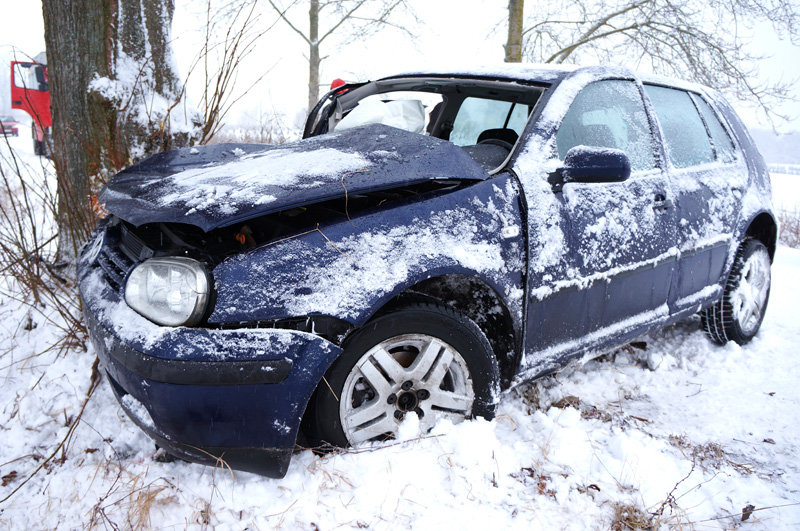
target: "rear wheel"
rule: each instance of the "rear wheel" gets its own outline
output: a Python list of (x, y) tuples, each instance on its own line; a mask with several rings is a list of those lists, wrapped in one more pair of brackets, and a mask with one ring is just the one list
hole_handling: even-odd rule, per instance
[(311, 434), (316, 443), (326, 442), (340, 447), (395, 437), (401, 422), (410, 414), (419, 416), (421, 433), (426, 433), (440, 418), (448, 418), (456, 422), (475, 416), (492, 417), (498, 392), (499, 373), (496, 360), (486, 337), (474, 322), (444, 306), (426, 303), (410, 305), (376, 318), (357, 332), (348, 340), (343, 353), (330, 369), (314, 397), (314, 415)]
[(748, 239), (742, 243), (737, 253), (722, 299), (704, 311), (701, 316), (703, 328), (712, 341), (724, 345), (729, 339), (741, 345), (750, 341), (757, 333), (763, 320), (768, 302), (771, 283), (771, 262), (768, 251), (764, 244), (758, 240)]

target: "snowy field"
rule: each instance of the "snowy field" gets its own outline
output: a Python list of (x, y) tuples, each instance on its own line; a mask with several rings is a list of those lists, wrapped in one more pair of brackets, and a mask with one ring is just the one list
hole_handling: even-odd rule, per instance
[(776, 210), (781, 210), (791, 212), (800, 212), (800, 175), (771, 173), (771, 177), (774, 206)]
[[(104, 381), (90, 394), (94, 353), (77, 348), (63, 355), (47, 349), (59, 331), (43, 319), (52, 309), (43, 306), (32, 312), (6, 296), (0, 307), (0, 529), (103, 528), (333, 529), (339, 527), (381, 529), (610, 529), (620, 522), (647, 519), (668, 529), (797, 529), (800, 525), (800, 384), (800, 325), (794, 304), (800, 297), (800, 251), (781, 247), (774, 262), (772, 299), (761, 332), (747, 347), (711, 345), (693, 321), (666, 329), (627, 348), (505, 395), (496, 420), (437, 425), (428, 436), (319, 457), (306, 450), (295, 455), (286, 479), (277, 480), (180, 462), (156, 463), (154, 444), (125, 417)], [(800, 180), (794, 175), (774, 179), (776, 198), (800, 197)], [(13, 145), (22, 151), (31, 149), (24, 131)], [(14, 289), (0, 271), (3, 290)], [(28, 153), (22, 158), (35, 165), (36, 159)], [(414, 433), (413, 418), (405, 430)]]

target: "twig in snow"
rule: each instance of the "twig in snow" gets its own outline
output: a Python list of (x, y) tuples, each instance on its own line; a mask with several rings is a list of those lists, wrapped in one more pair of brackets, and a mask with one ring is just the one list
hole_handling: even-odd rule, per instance
[(91, 381), (84, 400), (80, 408), (79, 412), (70, 424), (67, 433), (54, 450), (32, 473), (4, 498), (0, 499), (0, 503), (7, 501), (29, 481), (43, 468), (47, 465), (66, 444), (71, 437), (81, 418), (90, 399), (97, 387), (100, 381), (100, 374), (98, 370), (98, 361), (96, 358), (91, 370)]
[(692, 463), (690, 470), (686, 475), (675, 484), (657, 510), (651, 513), (654, 518), (663, 516), (663, 512), (668, 504), (673, 509), (676, 505), (676, 499), (674, 498), (674, 494), (679, 485), (689, 478), (695, 470), (696, 464), (696, 457), (693, 456)]
[[(716, 517), (709, 518), (690, 522), (686, 525), (692, 525), (705, 522), (720, 520), (728, 518), (735, 518), (741, 515), (737, 513), (738, 514), (733, 514)], [(768, 510), (787, 507), (800, 505), (800, 502), (792, 502), (794, 503), (783, 504), (764, 507), (756, 508), (752, 509), (751, 513), (758, 511)]]

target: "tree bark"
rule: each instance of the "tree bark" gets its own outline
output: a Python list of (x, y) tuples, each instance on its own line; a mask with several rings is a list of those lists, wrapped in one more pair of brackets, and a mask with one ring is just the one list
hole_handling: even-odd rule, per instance
[(174, 0), (142, 0), (142, 6), (145, 17), (145, 26), (153, 65), (160, 65), (154, 72), (155, 91), (163, 95), (174, 95), (178, 89), (179, 81), (174, 68), (170, 44), (172, 19), (174, 14)]
[[(58, 251), (60, 260), (74, 263), (78, 249), (95, 223), (89, 199), (91, 181), (102, 181), (137, 158), (172, 145), (168, 117), (153, 115), (148, 123), (142, 123), (140, 109), (145, 108), (154, 93), (172, 102), (176, 96), (178, 81), (171, 59), (169, 37), (175, 0), (42, 0), (53, 120), (53, 157), (57, 174), (59, 241)], [(118, 81), (121, 93), (108, 94), (90, 88), (93, 80), (106, 78), (112, 84)], [(136, 82), (130, 82), (131, 65), (139, 70)]]
[(307, 112), (309, 114), (319, 99), (320, 73), (319, 34), (319, 0), (310, 0), (309, 15), (309, 71), (308, 94), (308, 103)]
[(58, 252), (60, 261), (74, 262), (79, 245), (86, 237), (94, 224), (89, 201), (89, 175), (98, 172), (102, 164), (100, 150), (105, 143), (103, 139), (110, 136), (109, 106), (89, 97), (87, 87), (94, 75), (107, 76), (110, 72), (109, 33), (113, 16), (111, 2), (107, 0), (42, 0), (53, 120), (53, 148), (52, 153), (57, 175), (59, 243)]
[(509, 0), (508, 9), (508, 31), (507, 42), (504, 47), (505, 51), (505, 62), (514, 63), (519, 63), (522, 59), (522, 40), (523, 22), (524, 0)]

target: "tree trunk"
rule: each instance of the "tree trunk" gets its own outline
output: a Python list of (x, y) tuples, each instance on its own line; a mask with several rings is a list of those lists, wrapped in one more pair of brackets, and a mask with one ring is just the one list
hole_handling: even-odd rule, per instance
[[(101, 181), (142, 156), (171, 146), (174, 139), (169, 130), (169, 118), (163, 110), (147, 115), (148, 122), (142, 120), (143, 113), (157, 96), (171, 102), (176, 96), (178, 81), (171, 60), (169, 38), (174, 0), (42, 0), (53, 119), (53, 153), (58, 185), (59, 260), (74, 263), (78, 248), (88, 235), (94, 223), (89, 198), (91, 181)], [(113, 87), (106, 91), (93, 86), (95, 80), (108, 82), (100, 86)]]
[[(124, 101), (116, 100), (117, 114), (115, 112), (117, 137), (116, 152), (123, 157), (115, 162), (113, 169), (117, 170), (145, 154), (166, 150), (186, 144), (188, 140), (185, 134), (170, 131), (168, 116), (153, 108), (152, 100), (161, 98), (171, 103), (178, 95), (179, 81), (175, 69), (170, 46), (172, 17), (174, 13), (174, 0), (106, 0), (116, 3), (120, 8), (116, 26), (118, 45), (114, 51), (114, 64), (117, 68), (111, 73), (120, 79), (131, 76), (131, 66), (136, 70), (132, 73), (137, 78), (134, 85), (125, 87), (128, 92)], [(147, 115), (147, 120), (143, 122), (142, 115)]]
[(309, 17), (309, 71), (308, 94), (308, 104), (307, 111), (309, 114), (319, 99), (320, 73), (320, 61), (318, 36), (319, 28), (319, 0), (310, 0)]
[[(309, 45), (308, 61), (309, 65), (308, 98), (307, 110), (309, 114), (318, 101), (320, 84), (320, 65), (323, 58), (320, 57), (320, 48), (322, 41), (339, 30), (339, 34), (349, 29), (351, 36), (356, 35), (362, 40), (370, 31), (387, 25), (402, 29), (400, 25), (394, 23), (389, 20), (392, 13), (407, 5), (405, 0), (327, 0), (321, 3), (320, 0), (309, 0), (309, 29), (307, 34), (301, 30), (292, 22), (287, 13), (299, 1), (292, 0), (286, 8), (278, 5), (288, 3), (274, 0), (267, 0), (273, 9), (283, 21)], [(335, 11), (336, 17), (324, 16), (325, 22), (331, 24), (320, 38), (319, 33), (320, 11), (328, 7), (334, 7), (331, 11)], [(353, 27), (342, 26), (347, 21), (354, 22)], [(372, 6), (372, 13), (363, 13)], [(353, 15), (363, 6), (358, 16)]]
[(154, 72), (155, 91), (159, 94), (166, 95), (175, 95), (178, 90), (179, 81), (174, 67), (170, 44), (172, 20), (174, 13), (174, 0), (142, 0), (142, 9), (145, 16), (145, 25), (151, 56), (152, 65), (160, 65)]
[(88, 85), (94, 75), (105, 76), (109, 75), (110, 37), (113, 5), (109, 0), (43, 0), (43, 9), (53, 121), (53, 157), (57, 174), (59, 242), (58, 248), (59, 260), (74, 262), (78, 248), (91, 229), (93, 221), (89, 200), (89, 176), (97, 172), (101, 166), (100, 153), (104, 138), (110, 135), (108, 114), (109, 106), (88, 97)]
[(524, 0), (509, 0), (508, 11), (508, 33), (507, 42), (505, 46), (505, 62), (514, 63), (519, 63), (522, 59), (522, 40), (523, 22)]

